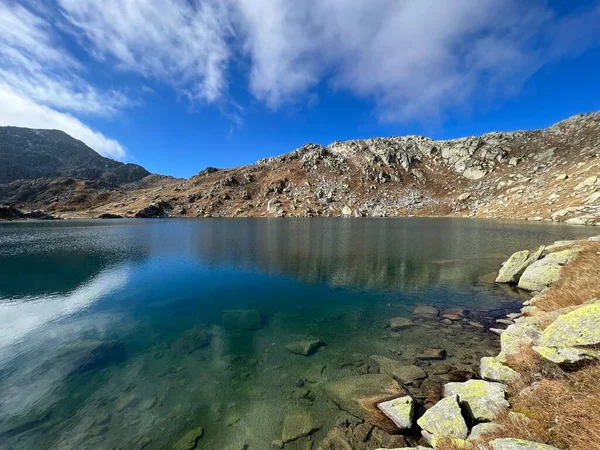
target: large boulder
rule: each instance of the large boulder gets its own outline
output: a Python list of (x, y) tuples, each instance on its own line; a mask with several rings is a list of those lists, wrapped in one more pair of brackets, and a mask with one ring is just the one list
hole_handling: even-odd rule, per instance
[(537, 443), (532, 441), (528, 441), (519, 439), (509, 438), (503, 438), (499, 439), (496, 439), (490, 442), (492, 450), (560, 450), (555, 447), (549, 445)]
[(543, 251), (543, 247), (533, 254), (528, 250), (518, 251), (511, 256), (508, 260), (504, 262), (495, 281), (499, 283), (504, 283), (517, 284), (521, 276), (528, 266), (539, 259)]
[(412, 397), (408, 396), (405, 396), (380, 403), (377, 406), (387, 417), (391, 419), (400, 430), (409, 429), (412, 427), (414, 412), (414, 403)]
[(482, 357), (480, 364), (480, 374), (483, 379), (490, 381), (494, 381), (502, 383), (509, 383), (517, 380), (520, 378), (520, 374), (516, 371), (502, 363), (498, 358), (492, 357)]
[(370, 358), (379, 365), (381, 374), (382, 372), (394, 378), (403, 384), (410, 384), (418, 380), (426, 378), (427, 376), (426, 371), (415, 365), (406, 365), (398, 361), (379, 355), (375, 355)]
[(497, 358), (501, 362), (505, 362), (510, 356), (519, 355), (524, 348), (529, 348), (537, 344), (540, 334), (538, 327), (531, 323), (524, 321), (510, 326), (500, 335), (501, 351)]
[(466, 439), (468, 432), (468, 428), (462, 415), (457, 395), (447, 397), (441, 400), (425, 412), (423, 416), (417, 420), (417, 423), (423, 430), (422, 434), (434, 447), (440, 439), (449, 438)]
[(329, 398), (342, 409), (349, 413), (366, 421), (371, 424), (391, 433), (397, 432), (397, 426), (377, 408), (378, 404), (406, 395), (406, 393), (394, 379), (384, 374), (367, 374), (365, 375), (351, 376), (328, 382), (324, 386), (325, 391)]
[(560, 316), (544, 330), (537, 345), (532, 348), (543, 357), (559, 364), (569, 365), (586, 361), (600, 359), (600, 303), (593, 303), (579, 308), (571, 312)]
[(560, 278), (560, 274), (563, 266), (571, 262), (579, 252), (578, 248), (574, 247), (548, 254), (547, 256), (533, 263), (525, 269), (519, 280), (518, 285), (519, 288), (527, 291), (541, 291), (555, 282)]
[(458, 398), (460, 404), (464, 405), (467, 413), (473, 420), (480, 421), (491, 421), (503, 410), (511, 406), (506, 399), (505, 390), (506, 386), (499, 383), (490, 382), (482, 380), (471, 380), (461, 383), (449, 383), (444, 386), (443, 396), (446, 397)]

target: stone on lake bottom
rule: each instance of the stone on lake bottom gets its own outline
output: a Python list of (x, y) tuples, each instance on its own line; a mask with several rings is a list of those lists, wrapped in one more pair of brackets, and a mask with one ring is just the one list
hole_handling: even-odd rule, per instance
[(304, 356), (309, 356), (316, 352), (319, 348), (326, 345), (325, 342), (319, 339), (307, 339), (309, 340), (298, 341), (290, 343), (285, 346), (286, 350), (292, 353)]
[(422, 317), (428, 317), (432, 318), (437, 317), (439, 313), (439, 309), (437, 307), (431, 306), (422, 305), (416, 307), (413, 312), (414, 317), (415, 316)]
[(343, 410), (370, 423), (390, 433), (397, 432), (397, 426), (377, 408), (377, 404), (406, 395), (406, 393), (394, 379), (384, 374), (367, 374), (347, 377), (327, 382), (324, 386), (325, 391), (329, 398)]
[(282, 444), (284, 445), (301, 437), (308, 436), (321, 428), (316, 423), (314, 418), (310, 413), (300, 412), (286, 415), (284, 422), (282, 434)]
[(380, 372), (384, 373), (394, 378), (403, 384), (410, 384), (416, 381), (427, 377), (426, 372), (421, 368), (415, 365), (406, 365), (398, 361), (379, 355), (375, 355), (370, 358), (380, 366)]
[(198, 427), (188, 432), (173, 446), (173, 450), (192, 450), (196, 449), (199, 441), (203, 437), (204, 431), (202, 427)]
[(442, 349), (438, 349), (430, 348), (426, 349), (415, 357), (420, 360), (440, 360), (445, 359), (446, 355), (446, 351)]
[(377, 405), (379, 409), (397, 425), (400, 430), (411, 428), (414, 414), (414, 403), (412, 397), (408, 396), (402, 397), (385, 402), (380, 403)]
[(390, 318), (389, 324), (391, 331), (395, 332), (403, 330), (411, 327), (415, 325), (413, 321), (408, 318), (404, 317), (395, 317), (391, 319)]

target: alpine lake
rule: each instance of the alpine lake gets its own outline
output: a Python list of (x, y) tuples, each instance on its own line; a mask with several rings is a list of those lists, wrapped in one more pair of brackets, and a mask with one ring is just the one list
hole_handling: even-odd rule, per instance
[[(590, 232), (583, 227), (551, 224), (465, 219), (212, 219), (106, 220), (7, 223), (0, 225), (0, 449), (162, 449), (261, 450), (283, 445), (283, 449), (317, 449), (329, 431), (341, 423), (356, 421), (352, 386), (345, 386), (343, 380), (386, 371), (386, 365), (417, 365), (427, 374), (402, 381), (421, 409), (441, 384), (477, 374), (480, 357), (497, 354), (500, 339), (488, 329), (497, 326), (496, 320), (519, 308), (526, 295), (494, 283), (495, 273), (512, 252), (564, 239), (585, 238)], [(301, 418), (300, 432), (285, 428), (288, 417)]]

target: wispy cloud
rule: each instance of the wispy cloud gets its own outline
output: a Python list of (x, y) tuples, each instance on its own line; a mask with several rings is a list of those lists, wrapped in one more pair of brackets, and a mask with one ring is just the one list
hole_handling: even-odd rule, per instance
[[(129, 74), (140, 81), (140, 93), (147, 81), (153, 86), (167, 85), (195, 104), (216, 103), (225, 116), (240, 121), (240, 111), (228, 105), (243, 105), (236, 96), (244, 87), (254, 98), (276, 111), (290, 103), (311, 106), (324, 85), (331, 91), (344, 91), (372, 103), (379, 118), (386, 121), (430, 120), (467, 105), (505, 98), (519, 92), (524, 83), (544, 65), (575, 55), (600, 43), (600, 0), (591, 0), (570, 5), (571, 12), (558, 14), (547, 1), (493, 0), (379, 0), (375, 2), (343, 0), (79, 0), (22, 0), (22, 5), (10, 0), (0, 4), (0, 46), (0, 85), (3, 97), (18, 97), (19, 114), (13, 114), (14, 105), (3, 105), (3, 123), (16, 116), (24, 126), (70, 126), (65, 130), (107, 155), (123, 158), (124, 148), (83, 123), (91, 116), (113, 117), (131, 103), (122, 89), (101, 89), (90, 81), (89, 60), (109, 73)], [(25, 108), (33, 108), (36, 124), (29, 120)], [(66, 51), (73, 46), (77, 53)]]
[(16, 3), (0, 3), (0, 45), (2, 49), (0, 56), (0, 125), (10, 125), (40, 128), (59, 128), (88, 144), (104, 155), (119, 159), (125, 158), (125, 149), (116, 141), (105, 137), (71, 115), (112, 117), (130, 102), (125, 95), (117, 91), (101, 92), (80, 75), (85, 72), (85, 67), (66, 50), (55, 27), (49, 19), (35, 13)]

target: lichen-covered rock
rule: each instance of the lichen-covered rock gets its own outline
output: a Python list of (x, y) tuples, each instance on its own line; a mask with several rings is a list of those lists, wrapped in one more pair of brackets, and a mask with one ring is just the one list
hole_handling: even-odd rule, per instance
[(532, 348), (543, 357), (559, 364), (572, 364), (587, 360), (600, 359), (600, 303), (593, 303), (579, 308), (571, 312), (560, 316), (544, 330), (539, 340), (539, 344)]
[(361, 418), (371, 424), (391, 433), (397, 432), (397, 426), (377, 408), (377, 404), (406, 395), (406, 393), (394, 379), (384, 374), (368, 374), (364, 375), (352, 376), (330, 381), (324, 385), (325, 392), (331, 400), (348, 413)]
[(416, 381), (427, 377), (426, 372), (421, 368), (415, 365), (406, 365), (401, 362), (379, 355), (374, 355), (370, 358), (379, 365), (381, 374), (382, 372), (394, 378), (403, 384), (410, 384)]
[(520, 374), (511, 368), (505, 365), (495, 357), (482, 357), (480, 364), (480, 375), (484, 380), (500, 382), (501, 383), (509, 383), (520, 378)]
[(503, 438), (499, 439), (496, 439), (490, 442), (492, 450), (560, 450), (555, 447), (549, 445), (537, 443), (536, 442), (510, 438)]
[(403, 397), (380, 403), (377, 406), (383, 413), (393, 421), (400, 430), (411, 428), (414, 414), (414, 403), (412, 397), (408, 396), (403, 396)]
[(455, 394), (454, 396), (449, 396), (441, 400), (425, 412), (423, 416), (417, 420), (417, 424), (424, 430), (423, 436), (433, 445), (442, 438), (451, 437), (461, 439), (466, 439), (468, 432), (468, 428), (462, 415), (460, 407), (458, 403), (458, 398)]
[(504, 262), (495, 281), (499, 283), (517, 283), (522, 274), (529, 265), (530, 254), (530, 250), (522, 250), (514, 253), (508, 260)]
[(464, 405), (467, 413), (472, 419), (479, 421), (491, 421), (503, 410), (511, 406), (506, 399), (505, 388), (507, 387), (502, 384), (480, 380), (469, 380), (462, 383), (449, 383), (444, 386), (443, 396), (453, 398), (457, 396), (460, 404)]
[(528, 291), (540, 291), (549, 286), (560, 278), (560, 274), (563, 266), (567, 264), (573, 260), (579, 251), (579, 248), (569, 248), (564, 250), (548, 254), (545, 258), (539, 260), (527, 267), (521, 276), (518, 283), (518, 288)]
[(513, 355), (517, 355), (521, 352), (523, 348), (529, 348), (537, 344), (540, 334), (540, 330), (534, 325), (525, 321), (523, 321), (510, 326), (500, 335), (501, 351), (497, 358), (501, 362), (506, 362), (507, 358)]

